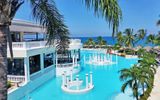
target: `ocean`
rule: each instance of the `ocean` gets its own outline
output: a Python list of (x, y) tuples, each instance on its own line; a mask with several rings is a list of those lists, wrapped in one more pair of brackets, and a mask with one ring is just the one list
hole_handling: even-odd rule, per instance
[[(111, 37), (102, 37), (103, 40), (107, 40), (107, 43), (110, 45), (115, 45), (113, 44), (118, 43), (116, 40), (116, 38), (114, 38), (110, 36)], [(136, 42), (135, 46), (139, 45), (146, 46), (152, 46), (152, 45), (150, 42), (149, 44), (145, 44), (146, 40), (146, 38), (142, 41), (141, 39), (137, 44)], [(83, 43), (89, 39), (87, 38), (91, 38), (89, 37), (70, 37), (73, 39), (80, 39), (82, 43)], [(97, 39), (97, 37), (90, 37), (93, 38), (94, 41), (98, 40)]]
[[(107, 40), (108, 45), (115, 45), (113, 44), (117, 43), (116, 38), (113, 39), (110, 35), (110, 38), (109, 36), (107, 37), (102, 37), (103, 40)], [(137, 44), (136, 42), (135, 46), (139, 45), (148, 46), (152, 46), (152, 44), (151, 43), (147, 44), (145, 44), (146, 38), (142, 41), (141, 39)], [(91, 38), (89, 37), (69, 37), (72, 39), (80, 39), (82, 43), (83, 43), (89, 39), (87, 38)], [(35, 39), (35, 37), (34, 36), (30, 37), (25, 36), (24, 39), (28, 39), (26, 40), (31, 39)], [(97, 37), (90, 37), (93, 38), (94, 41), (98, 40), (97, 39)], [(42, 37), (39, 37), (39, 39), (42, 39)]]

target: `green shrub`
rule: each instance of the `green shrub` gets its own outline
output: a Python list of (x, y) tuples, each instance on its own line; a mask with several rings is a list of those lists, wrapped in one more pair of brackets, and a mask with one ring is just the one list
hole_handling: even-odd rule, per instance
[(9, 81), (7, 81), (7, 88), (10, 88), (11, 86), (11, 82)]

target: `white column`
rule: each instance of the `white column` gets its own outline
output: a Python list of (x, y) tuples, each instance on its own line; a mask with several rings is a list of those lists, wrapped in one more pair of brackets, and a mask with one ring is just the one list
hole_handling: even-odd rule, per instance
[(76, 79), (77, 83), (77, 90), (79, 90), (79, 76), (78, 74)]
[(66, 71), (64, 71), (64, 85), (66, 85)]
[(75, 63), (77, 67), (77, 57), (75, 57)]
[(90, 72), (90, 85), (92, 86), (93, 85), (92, 78), (92, 72)]
[(67, 83), (67, 88), (69, 88), (69, 78), (67, 76), (67, 82), (66, 85)]
[(74, 52), (72, 56), (72, 62), (74, 67), (75, 60), (74, 54)]
[(24, 58), (24, 69), (25, 79), (25, 83), (28, 83), (30, 80), (30, 75), (29, 62), (29, 57), (25, 57), (27, 58)]
[(71, 77), (71, 83), (73, 80), (73, 71), (71, 69), (71, 74), (70, 79)]
[(88, 88), (88, 74), (86, 74), (86, 88)]
[(56, 60), (56, 67), (57, 69), (58, 61), (58, 55), (56, 51), (56, 58), (55, 56)]
[(42, 54), (44, 53), (40, 54), (40, 61), (41, 63), (40, 62), (41, 66), (41, 71), (43, 74), (44, 70), (44, 54)]
[(64, 83), (65, 79), (65, 77), (64, 79), (65, 75), (63, 73), (62, 76), (62, 86), (66, 85), (65, 84), (65, 81)]

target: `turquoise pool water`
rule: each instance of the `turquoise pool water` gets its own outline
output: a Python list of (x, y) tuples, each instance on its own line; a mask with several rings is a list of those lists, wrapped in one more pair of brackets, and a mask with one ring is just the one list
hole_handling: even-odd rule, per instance
[[(85, 87), (85, 74), (88, 73), (88, 75), (90, 71), (93, 72), (93, 79), (94, 89), (88, 92), (80, 94), (72, 94), (66, 93), (61, 90), (62, 78), (60, 77), (54, 78), (50, 80), (40, 87), (29, 94), (29, 97), (33, 98), (31, 99), (34, 100), (133, 100), (129, 90), (125, 91), (127, 92), (126, 94), (122, 94), (120, 90), (122, 85), (122, 83), (119, 79), (119, 75), (118, 71), (124, 68), (130, 68), (132, 64), (138, 63), (137, 62), (138, 59), (126, 59), (122, 57), (118, 57), (118, 64), (108, 65), (103, 66), (87, 64), (83, 59), (81, 61), (81, 71), (77, 75), (80, 75), (80, 79), (82, 79), (84, 80), (83, 84)], [(81, 58), (83, 58), (84, 54), (86, 57), (86, 61), (88, 61), (89, 57), (87, 56), (92, 55), (93, 55), (94, 52), (98, 52), (96, 51), (87, 51), (83, 50), (82, 52), (81, 50)], [(112, 55), (114, 56), (112, 58), (114, 62), (116, 60), (116, 56)], [(26, 97), (21, 100), (27, 100)], [(76, 75), (73, 76), (75, 79)]]

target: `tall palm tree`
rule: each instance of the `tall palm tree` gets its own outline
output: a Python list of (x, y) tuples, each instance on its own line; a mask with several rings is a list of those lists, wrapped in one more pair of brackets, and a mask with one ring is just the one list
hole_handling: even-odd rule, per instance
[(122, 85), (121, 90), (123, 92), (125, 92), (126, 87), (128, 86), (132, 89), (133, 95), (138, 100), (139, 95), (137, 94), (139, 94), (138, 89), (144, 82), (144, 84), (148, 84), (148, 83), (147, 79), (148, 81), (148, 76), (146, 74), (142, 74), (142, 70), (143, 71), (141, 67), (138, 67), (138, 65), (135, 65), (129, 69), (123, 69), (119, 71), (121, 73), (120, 78), (121, 81), (127, 81)]
[(155, 34), (151, 34), (147, 37), (146, 44), (151, 43), (152, 44), (152, 48), (153, 47), (157, 40), (156, 39), (156, 35)]
[(157, 34), (155, 37), (155, 43), (156, 47), (158, 44), (160, 47), (160, 34)]
[[(63, 24), (63, 18), (59, 13), (57, 9), (53, 0), (0, 0), (0, 46), (0, 59), (1, 57), (0, 63), (1, 67), (0, 68), (0, 79), (1, 85), (0, 90), (4, 92), (1, 92), (0, 94), (0, 98), (4, 99), (5, 100), (7, 99), (7, 90), (6, 86), (7, 82), (7, 39), (8, 37), (11, 56), (12, 57), (13, 57), (12, 50), (11, 38), (9, 30), (9, 25), (10, 25), (13, 18), (20, 6), (26, 1), (30, 1), (33, 10), (32, 14), (35, 19), (42, 25), (45, 27), (47, 32), (49, 36), (48, 42), (46, 43), (50, 44), (54, 43), (54, 39), (60, 39), (60, 41), (68, 40), (63, 38), (69, 37), (67, 37), (68, 33), (67, 27)], [(89, 8), (93, 8), (96, 15), (100, 15), (104, 16), (107, 22), (109, 22), (109, 24), (113, 26), (113, 37), (116, 30), (118, 30), (119, 23), (122, 16), (121, 10), (118, 4), (118, 1), (116, 0), (83, 0), (81, 1), (85, 1), (86, 6)], [(64, 36), (60, 35), (61, 34), (57, 32), (59, 32), (63, 33)]]
[(102, 45), (107, 45), (107, 43), (108, 45), (107, 40), (102, 40)]
[(99, 36), (97, 38), (97, 43), (101, 48), (102, 46), (102, 38), (103, 37)]
[(93, 38), (88, 38), (88, 42), (89, 46), (93, 46), (94, 47), (95, 46), (95, 42), (94, 42)]
[(141, 43), (143, 44), (144, 39), (147, 34), (147, 30), (141, 29), (139, 30), (138, 31), (138, 40), (142, 40)]
[(125, 38), (124, 42), (126, 46), (130, 47), (134, 46), (134, 44), (136, 40), (135, 39), (135, 35), (133, 35), (133, 29), (126, 29), (124, 33), (126, 35), (124, 36)]
[(144, 48), (140, 48), (137, 52), (138, 57), (141, 58), (146, 54), (146, 50)]
[(119, 44), (123, 45), (124, 43), (124, 39), (125, 39), (122, 33), (123, 32), (117, 32), (116, 36), (116, 40), (117, 40)]

